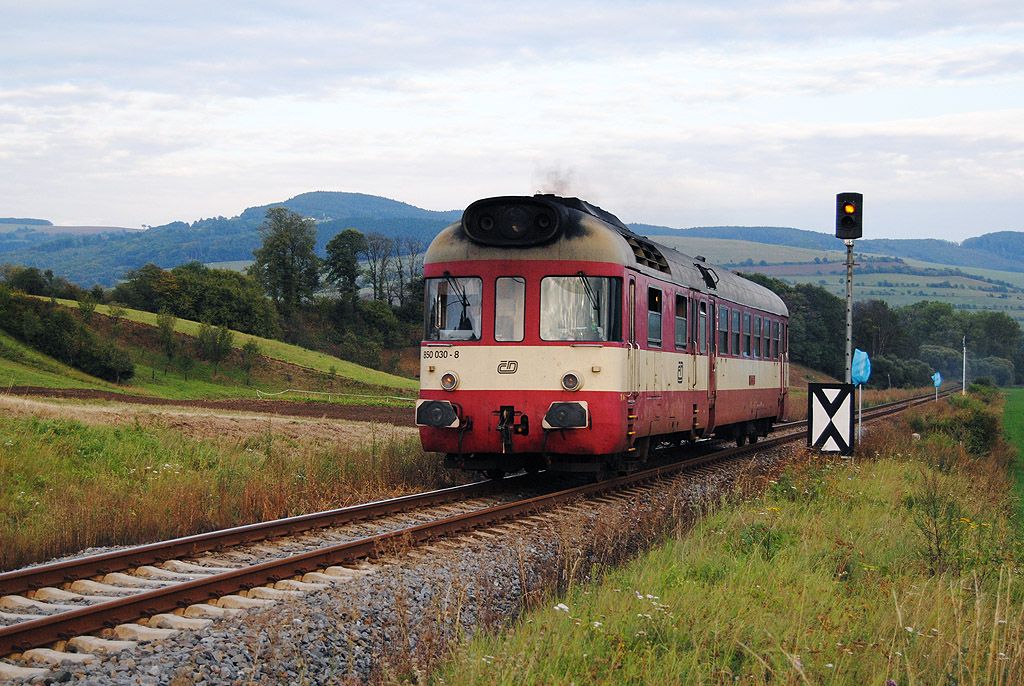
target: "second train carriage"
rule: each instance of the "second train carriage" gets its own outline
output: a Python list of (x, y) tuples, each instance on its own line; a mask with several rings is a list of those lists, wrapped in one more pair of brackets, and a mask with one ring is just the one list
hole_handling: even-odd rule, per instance
[(635, 234), (612, 214), (576, 198), (541, 195), (488, 198), (469, 205), (460, 221), (446, 228), (433, 240), (425, 256), (425, 333), (421, 348), (421, 388), (415, 416), (424, 449), (445, 453), (448, 466), (484, 471), (492, 475), (544, 466), (576, 471), (625, 470), (643, 463), (652, 442), (691, 440), (712, 436), (744, 442), (765, 435), (783, 412), (788, 387), (787, 310), (779, 296), (753, 282)]

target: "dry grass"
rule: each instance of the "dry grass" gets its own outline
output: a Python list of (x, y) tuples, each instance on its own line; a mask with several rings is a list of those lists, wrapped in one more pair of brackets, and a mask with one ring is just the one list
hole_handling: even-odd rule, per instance
[(367, 429), (346, 441), (306, 441), (287, 436), (269, 421), (240, 440), (221, 439), (217, 442), (189, 438), (176, 431), (133, 423), (117, 426), (92, 426), (66, 419), (2, 417), (0, 425), (0, 568), (7, 569), (96, 546), (138, 543), (345, 505), (377, 498), (453, 484), (462, 477), (443, 470), (436, 455), (422, 453), (417, 439), (386, 425)]
[[(883, 404), (921, 396), (929, 392), (930, 388), (913, 388), (909, 389), (864, 389), (863, 394), (863, 400), (855, 399), (855, 402), (862, 402), (864, 410)], [(807, 384), (799, 384), (794, 381), (790, 388), (784, 414), (784, 421), (800, 421), (807, 418)]]

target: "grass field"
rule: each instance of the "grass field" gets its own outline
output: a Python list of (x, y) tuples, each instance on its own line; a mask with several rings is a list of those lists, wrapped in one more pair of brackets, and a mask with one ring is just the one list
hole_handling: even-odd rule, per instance
[(92, 388), (103, 384), (103, 382), (56, 361), (21, 343), (0, 330), (0, 388), (16, 385), (35, 385), (52, 387), (58, 384), (65, 387), (78, 388)]
[[(859, 299), (880, 299), (892, 306), (902, 306), (923, 300), (936, 300), (949, 303), (958, 309), (1003, 311), (1024, 325), (1024, 273), (989, 270), (972, 267), (959, 267), (904, 258), (903, 265), (919, 269), (955, 269), (969, 276), (922, 276), (898, 273), (855, 273), (855, 297)], [(844, 271), (836, 272), (835, 268), (845, 262), (845, 250), (817, 250), (728, 239), (657, 236), (656, 240), (690, 255), (704, 255), (710, 262), (720, 264), (737, 264), (749, 260), (759, 263), (763, 261), (769, 266), (786, 264), (785, 274), (765, 269), (770, 275), (791, 284), (806, 283), (822, 286), (842, 298), (845, 293)], [(1004, 293), (990, 291), (993, 285), (970, 275), (1007, 282), (1015, 287)], [(756, 272), (763, 270), (756, 264), (749, 267), (739, 267), (735, 270)], [(828, 264), (815, 264), (814, 259), (827, 260)], [(872, 262), (873, 266), (886, 266), (882, 263)], [(953, 287), (942, 287), (946, 281)]]
[[(89, 376), (38, 353), (5, 334), (0, 332), (0, 388), (14, 386), (35, 386), (51, 388), (83, 388), (171, 399), (253, 398), (258, 390), (275, 395), (292, 388), (297, 390), (280, 397), (350, 404), (408, 404), (402, 398), (412, 397), (417, 387), (417, 380), (371, 369), (322, 353), (277, 341), (234, 332), (233, 344), (236, 351), (252, 339), (259, 347), (264, 362), (249, 374), (241, 366), (239, 353), (217, 367), (198, 358), (194, 351), (187, 354), (189, 366), (185, 371), (177, 367), (183, 356), (179, 356), (171, 366), (155, 348), (155, 314), (128, 309), (117, 335), (120, 345), (128, 350), (135, 365), (135, 375), (128, 383), (112, 384)], [(107, 337), (116, 335), (106, 317), (110, 308), (100, 305), (92, 326), (100, 325), (98, 334)], [(180, 335), (196, 337), (200, 325), (195, 322), (177, 319), (176, 330)], [(57, 301), (63, 305), (78, 310), (74, 301)], [(125, 330), (131, 327), (138, 329), (135, 333)], [(141, 337), (137, 331), (150, 332)]]
[(756, 262), (763, 260), (770, 264), (794, 262), (813, 262), (815, 258), (822, 259), (826, 258), (833, 262), (845, 260), (845, 249), (837, 239), (837, 250), (817, 250), (731, 239), (722, 239), (695, 237), (654, 236), (653, 240), (678, 250), (689, 256), (703, 255), (712, 264), (738, 263), (751, 258)]
[[(304, 513), (450, 484), (458, 477), (442, 469), (436, 456), (422, 452), (415, 432), (387, 426), (348, 425), (338, 421), (248, 420), (210, 417), (208, 413), (168, 415), (166, 419), (143, 412), (136, 415), (107, 417), (108, 425), (97, 425), (62, 417), (0, 416), (0, 570), (100, 545), (139, 543), (289, 515)], [(79, 412), (72, 405), (52, 411)]]
[[(1018, 289), (1005, 293), (989, 292), (981, 289), (992, 287), (988, 284), (963, 277), (940, 277), (887, 273), (859, 274), (855, 273), (854, 297), (858, 300), (876, 299), (885, 301), (891, 306), (900, 307), (924, 300), (946, 302), (958, 309), (1004, 312), (1024, 325), (1024, 293)], [(809, 273), (778, 276), (790, 284), (803, 283), (822, 286), (834, 295), (845, 297), (845, 276), (838, 274), (819, 274)], [(938, 285), (947, 283), (959, 287), (951, 288)]]
[(1024, 388), (1017, 388), (1007, 391), (1003, 421), (1004, 428), (1008, 440), (1016, 449), (1016, 457), (1013, 468), (1014, 482), (1014, 495), (1016, 503), (1018, 528), (1024, 538)]
[[(239, 349), (252, 339), (259, 345), (263, 355), (298, 366), (324, 373), (332, 373), (362, 384), (400, 389), (414, 389), (418, 387), (416, 380), (398, 376), (360, 366), (352, 362), (319, 352), (306, 349), (280, 341), (262, 338), (240, 332), (234, 332), (233, 346)], [(155, 327), (157, 323), (157, 314), (131, 309), (126, 309), (125, 319)], [(176, 331), (194, 337), (198, 335), (200, 323), (178, 318), (176, 322)], [(58, 300), (58, 303), (77, 310), (77, 302), (68, 300)], [(109, 307), (105, 305), (98, 305), (95, 312), (109, 316)]]
[[(989, 457), (967, 454), (949, 435), (970, 426), (978, 404), (955, 401), (924, 407), (913, 423), (871, 431), (856, 463), (807, 459), (771, 481), (762, 495), (722, 508), (628, 567), (609, 573), (600, 584), (576, 586), (563, 597), (549, 599), (506, 632), (479, 636), (436, 676), (437, 684), (691, 684), (1015, 684), (1024, 682), (1024, 594), (1006, 502), (1008, 490), (1007, 451), (1000, 447)], [(911, 441), (911, 426), (925, 431), (921, 441)]]

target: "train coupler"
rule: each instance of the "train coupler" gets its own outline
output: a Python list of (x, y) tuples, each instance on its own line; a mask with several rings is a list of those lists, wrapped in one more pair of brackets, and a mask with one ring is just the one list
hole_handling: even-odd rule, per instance
[(502, 445), (502, 454), (509, 454), (514, 452), (512, 440), (513, 434), (525, 436), (529, 434), (529, 421), (528, 416), (521, 412), (516, 412), (513, 406), (501, 406), (496, 413), (500, 419), (496, 429), (501, 435)]

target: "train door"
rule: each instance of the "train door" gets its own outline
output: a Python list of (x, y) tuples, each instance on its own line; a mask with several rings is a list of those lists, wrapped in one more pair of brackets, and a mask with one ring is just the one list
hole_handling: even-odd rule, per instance
[(707, 343), (708, 377), (707, 390), (708, 412), (708, 432), (713, 431), (715, 426), (715, 416), (717, 385), (717, 308), (714, 302), (710, 300), (705, 303), (706, 313), (705, 321), (701, 324), (705, 327), (705, 336)]
[(706, 431), (708, 419), (708, 400), (707, 395), (708, 365), (707, 302), (700, 294), (695, 294), (691, 299), (691, 317), (692, 337), (691, 344), (692, 362), (691, 366), (694, 376), (691, 388), (699, 394), (693, 397), (700, 400), (694, 403), (694, 423), (695, 429), (700, 429), (702, 433)]
[(627, 356), (627, 385), (628, 395), (631, 399), (635, 399), (639, 393), (641, 381), (640, 366), (640, 351), (637, 343), (636, 306), (636, 285), (635, 278), (630, 277), (628, 287), (627, 302), (628, 318)]
[(789, 361), (788, 338), (788, 327), (786, 322), (779, 323), (779, 331), (780, 329), (778, 344), (780, 368), (780, 385), (781, 387), (779, 413), (778, 421), (784, 421), (788, 390), (789, 380)]

